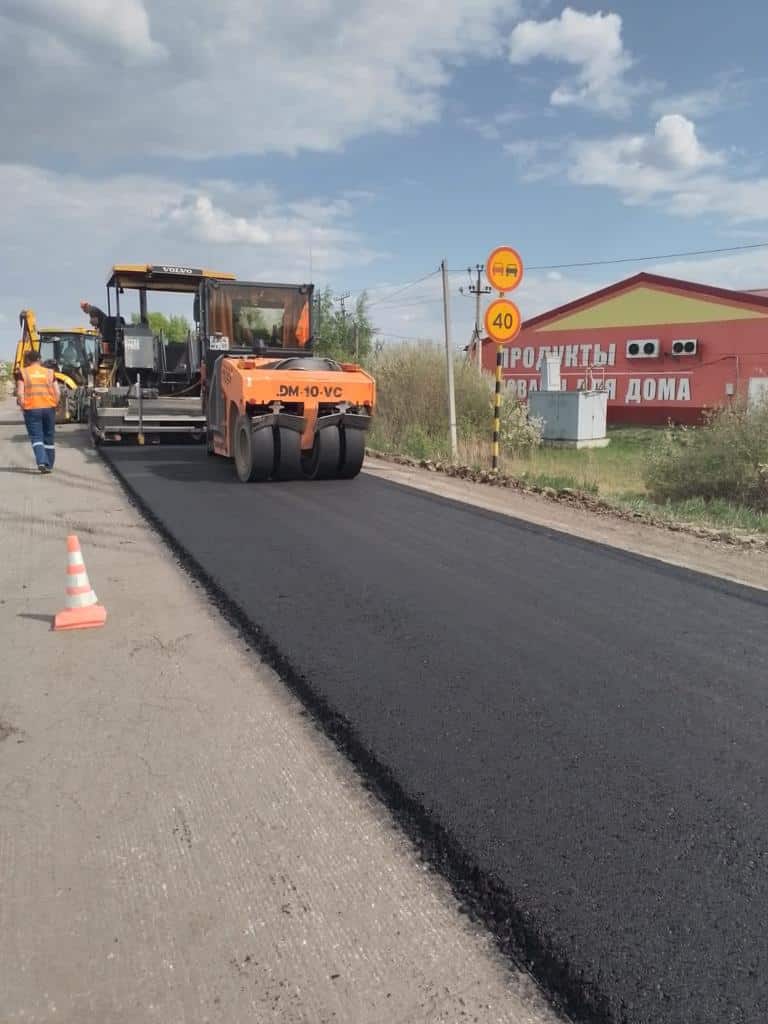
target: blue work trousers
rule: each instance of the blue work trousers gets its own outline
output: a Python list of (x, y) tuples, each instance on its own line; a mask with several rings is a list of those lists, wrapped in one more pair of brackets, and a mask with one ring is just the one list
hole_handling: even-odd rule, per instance
[(55, 460), (55, 432), (56, 408), (44, 408), (40, 409), (24, 410), (24, 418), (27, 431), (38, 466), (46, 466), (53, 468)]

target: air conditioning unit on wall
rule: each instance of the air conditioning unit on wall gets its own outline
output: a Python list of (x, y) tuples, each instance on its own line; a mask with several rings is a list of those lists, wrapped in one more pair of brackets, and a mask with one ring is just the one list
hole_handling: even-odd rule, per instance
[(698, 348), (698, 343), (697, 339), (677, 339), (672, 342), (671, 350), (671, 354), (678, 357), (683, 356), (693, 356), (697, 354)]
[(626, 344), (626, 356), (631, 359), (638, 358), (654, 358), (660, 356), (660, 343), (658, 339), (642, 339), (638, 340), (629, 340)]

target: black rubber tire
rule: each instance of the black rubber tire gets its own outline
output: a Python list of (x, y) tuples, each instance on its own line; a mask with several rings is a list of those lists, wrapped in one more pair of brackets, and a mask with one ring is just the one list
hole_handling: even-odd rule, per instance
[(99, 447), (101, 444), (101, 439), (97, 433), (95, 427), (95, 410), (93, 402), (89, 405), (87, 421), (91, 440), (94, 447)]
[(273, 471), (275, 455), (274, 432), (269, 429), (253, 430), (250, 420), (247, 416), (240, 416), (236, 422), (234, 434), (234, 458), (237, 475), (240, 482), (247, 483), (268, 480)]
[(60, 425), (69, 422), (68, 411), (68, 398), (65, 385), (60, 383), (60, 400), (56, 408), (56, 412), (55, 421), (56, 425)]
[(311, 452), (302, 457), (303, 475), (308, 479), (315, 480), (330, 479), (338, 477), (341, 454), (341, 440), (340, 431), (337, 426), (329, 426), (317, 432)]
[(342, 441), (340, 466), (338, 476), (343, 479), (354, 479), (360, 472), (364, 462), (367, 433), (363, 430), (344, 427), (341, 432)]
[(275, 442), (275, 479), (283, 481), (302, 479), (303, 475), (301, 449), (301, 434), (297, 431), (282, 426), (274, 430)]
[(79, 424), (87, 424), (89, 415), (89, 404), (87, 392), (83, 389), (79, 389), (77, 394), (76, 405), (76, 419)]
[(211, 420), (210, 409), (210, 397), (207, 397), (203, 403), (203, 407), (206, 419), (205, 437), (206, 447), (206, 451), (209, 456), (213, 456), (215, 454), (213, 446), (213, 430), (210, 424)]

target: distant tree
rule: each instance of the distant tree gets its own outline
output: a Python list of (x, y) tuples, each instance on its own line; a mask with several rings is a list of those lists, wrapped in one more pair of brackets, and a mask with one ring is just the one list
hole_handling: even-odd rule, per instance
[(361, 359), (365, 358), (370, 355), (372, 350), (374, 329), (368, 313), (368, 295), (364, 290), (358, 297), (355, 305), (354, 322), (357, 333), (357, 349)]
[[(152, 333), (163, 337), (167, 341), (173, 343), (185, 342), (192, 327), (185, 317), (180, 315), (174, 315), (169, 317), (162, 313), (152, 312), (147, 315)], [(132, 314), (132, 323), (137, 324), (140, 318), (138, 314)]]
[(334, 300), (332, 288), (327, 287), (315, 297), (314, 323), (315, 351), (339, 360), (365, 359), (370, 353), (372, 348), (373, 328), (369, 318), (367, 309), (368, 301), (367, 295), (364, 291), (358, 296), (353, 310), (342, 312), (341, 305)]

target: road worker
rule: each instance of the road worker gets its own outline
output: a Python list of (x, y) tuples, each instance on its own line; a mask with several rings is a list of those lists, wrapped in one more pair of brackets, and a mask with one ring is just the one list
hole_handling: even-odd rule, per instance
[[(86, 301), (81, 301), (80, 308), (89, 316), (90, 326), (101, 334), (101, 350), (104, 355), (114, 355), (118, 322), (117, 317), (109, 316), (102, 310)], [(121, 316), (120, 325), (125, 327), (125, 320)]]
[(55, 433), (56, 411), (60, 398), (59, 387), (52, 370), (41, 365), (39, 351), (28, 351), (24, 356), (24, 365), (21, 370), (16, 389), (17, 403), (23, 412), (26, 427), (38, 468), (41, 473), (49, 473), (53, 468), (55, 460)]

